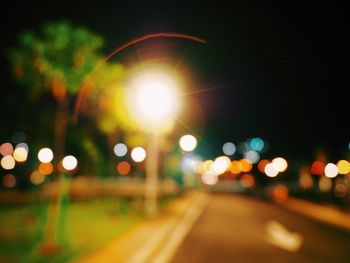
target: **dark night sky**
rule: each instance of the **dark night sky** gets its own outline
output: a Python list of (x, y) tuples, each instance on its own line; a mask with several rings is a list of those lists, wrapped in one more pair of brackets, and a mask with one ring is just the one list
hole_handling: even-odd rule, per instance
[[(158, 3), (150, 1), (140, 4), (133, 1), (109, 1), (65, 1), (49, 2), (29, 1), (34, 3), (19, 4), (14, 1), (2, 7), (1, 26), (1, 83), (1, 89), (7, 98), (1, 109), (3, 113), (10, 109), (14, 95), (8, 77), (8, 67), (3, 55), (5, 48), (14, 44), (16, 35), (24, 29), (35, 29), (44, 21), (66, 18), (77, 24), (84, 25), (105, 37), (108, 42), (106, 51), (138, 36), (154, 32), (180, 32), (202, 37), (208, 41), (210, 45), (198, 47), (193, 43), (179, 44), (180, 48), (187, 50), (184, 56), (193, 72), (194, 83), (202, 88), (225, 87), (196, 95), (204, 110), (205, 118), (205, 128), (204, 133), (206, 141), (219, 149), (226, 140), (236, 141), (254, 136), (259, 136), (268, 140), (272, 151), (290, 157), (310, 157), (316, 148), (322, 146), (336, 158), (342, 157), (350, 140), (349, 77), (349, 21), (348, 17), (349, 8), (336, 1), (311, 6), (283, 3), (267, 6), (264, 1), (256, 3), (244, 1), (227, 4), (222, 4), (218, 1), (207, 3), (203, 1), (183, 3), (179, 1)], [(9, 126), (16, 125), (13, 120), (9, 120)]]

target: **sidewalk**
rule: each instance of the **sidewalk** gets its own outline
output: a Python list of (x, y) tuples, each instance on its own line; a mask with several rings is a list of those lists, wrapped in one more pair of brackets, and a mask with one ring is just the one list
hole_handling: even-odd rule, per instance
[(281, 205), (296, 212), (303, 214), (312, 218), (323, 222), (329, 224), (346, 229), (350, 231), (350, 213), (343, 212), (336, 208), (324, 205), (320, 205), (312, 202), (300, 199), (289, 197), (287, 201)]
[(171, 202), (160, 215), (152, 219), (149, 219), (124, 235), (111, 242), (106, 246), (92, 254), (79, 259), (75, 263), (96, 263), (102, 262), (106, 263), (119, 262), (137, 263), (150, 262), (169, 262), (171, 258), (182, 241), (209, 202), (210, 198), (206, 193), (200, 192), (189, 192)]

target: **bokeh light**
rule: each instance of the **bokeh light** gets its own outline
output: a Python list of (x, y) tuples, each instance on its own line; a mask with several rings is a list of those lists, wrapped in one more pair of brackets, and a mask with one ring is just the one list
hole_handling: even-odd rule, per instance
[(264, 159), (262, 160), (258, 163), (258, 169), (261, 173), (265, 173), (265, 169), (266, 165), (270, 163), (269, 160)]
[(30, 174), (30, 178), (29, 178), (32, 184), (37, 185), (38, 185), (42, 184), (45, 180), (45, 176), (38, 171), (34, 171)]
[(283, 184), (279, 184), (274, 187), (273, 186), (272, 192), (272, 196), (273, 200), (277, 203), (285, 203), (283, 202), (287, 201), (289, 194), (288, 188), (284, 185)]
[(1, 165), (3, 169), (8, 170), (12, 170), (15, 166), (15, 160), (11, 155), (8, 155), (4, 156), (1, 160)]
[(200, 172), (201, 168), (198, 167), (201, 162), (200, 157), (194, 154), (190, 153), (183, 155), (183, 157), (181, 163), (181, 168), (183, 172), (189, 174), (193, 174), (197, 172), (199, 170)]
[(310, 172), (313, 174), (318, 175), (323, 175), (325, 167), (325, 163), (321, 161), (314, 161), (311, 166), (310, 168)]
[(319, 181), (319, 188), (321, 192), (330, 192), (332, 188), (332, 180), (330, 178), (323, 176), (322, 176)]
[(130, 173), (131, 169), (131, 165), (126, 161), (124, 161), (120, 162), (117, 166), (117, 169), (118, 173), (122, 175), (126, 175)]
[(346, 181), (342, 178), (338, 178), (335, 183), (334, 189), (334, 193), (336, 197), (340, 198), (344, 198), (347, 194), (348, 192), (348, 188), (347, 181)]
[(28, 155), (28, 151), (23, 147), (19, 147), (15, 149), (13, 153), (13, 158), (18, 162), (25, 162), (27, 159)]
[(27, 143), (21, 142), (23, 143), (18, 143), (15, 148), (20, 148), (21, 147), (26, 149), (27, 153), (29, 152), (29, 147)]
[(240, 179), (240, 184), (245, 188), (251, 188), (255, 185), (255, 181), (254, 177), (250, 174), (244, 174)]
[(346, 160), (341, 160), (337, 162), (337, 166), (338, 168), (339, 174), (343, 174), (344, 175), (350, 173), (350, 163)]
[(140, 162), (144, 161), (144, 160), (146, 157), (146, 151), (141, 147), (138, 147), (134, 148), (131, 152), (131, 158), (136, 162)]
[(279, 172), (283, 172), (287, 169), (288, 165), (287, 161), (283, 158), (281, 157), (277, 157), (272, 160), (272, 164), (274, 165), (276, 170)]
[(2, 184), (3, 182), (4, 187), (8, 188), (12, 188), (15, 187), (16, 183), (16, 180), (14, 175), (12, 174), (7, 174), (5, 175), (4, 175), (2, 179)]
[(197, 140), (193, 135), (189, 135), (189, 134), (181, 137), (179, 141), (179, 144), (182, 150), (188, 152), (192, 151), (196, 148), (197, 144)]
[(38, 158), (40, 162), (44, 163), (48, 163), (52, 161), (53, 159), (53, 153), (51, 149), (49, 148), (43, 148), (39, 150), (38, 154)]
[(230, 142), (226, 142), (223, 146), (223, 148), (222, 149), (224, 154), (230, 156), (232, 156), (236, 151), (236, 145), (235, 147), (234, 143)]
[(236, 161), (232, 161), (231, 166), (230, 172), (235, 175), (236, 175), (240, 174), (242, 170), (242, 166), (240, 162), (235, 160)]
[(257, 163), (260, 159), (260, 156), (258, 152), (251, 150), (252, 151), (248, 151), (244, 154), (244, 158), (248, 160), (253, 164)]
[(260, 138), (254, 138), (249, 141), (249, 145), (250, 149), (256, 151), (261, 152), (264, 148), (265, 144), (263, 140)]
[(204, 173), (203, 167), (203, 163), (205, 163), (201, 160), (198, 160), (194, 168), (194, 172), (198, 174), (200, 174)]
[(205, 173), (210, 173), (212, 170), (212, 166), (214, 162), (213, 160), (206, 160), (202, 165), (202, 169), (204, 172)]
[[(300, 169), (299, 178), (299, 184), (300, 188), (306, 190), (306, 189), (310, 189), (312, 188), (314, 184), (313, 179), (309, 171), (308, 167), (303, 167)], [(322, 176), (321, 179), (323, 178)]]
[(11, 143), (7, 142), (2, 144), (1, 143), (0, 150), (1, 155), (5, 156), (8, 155), (12, 155), (13, 151), (13, 147)]
[(331, 163), (328, 163), (325, 168), (324, 172), (326, 177), (331, 178), (333, 178), (337, 176), (338, 174), (338, 168), (335, 164)]
[(265, 166), (265, 170), (264, 170), (266, 175), (269, 177), (275, 177), (277, 176), (279, 172), (276, 168), (274, 164), (270, 163)]
[(50, 163), (40, 163), (38, 169), (39, 172), (43, 175), (50, 175), (53, 171), (54, 169), (52, 164)]
[(71, 156), (73, 155), (69, 155), (65, 157), (64, 157), (62, 161), (62, 165), (65, 170), (69, 171), (74, 170), (77, 166), (78, 162), (76, 158), (77, 157)]
[(122, 143), (119, 143), (115, 145), (114, 148), (114, 152), (116, 156), (121, 157), (125, 156), (127, 154), (128, 150), (126, 145)]
[(218, 177), (216, 176), (212, 173), (204, 173), (203, 175), (202, 173), (201, 179), (204, 184), (209, 185), (215, 185), (218, 181)]
[(249, 172), (251, 171), (253, 166), (251, 162), (247, 159), (241, 159), (240, 161), (241, 167), (241, 171), (244, 172)]
[(212, 165), (211, 169), (214, 174), (217, 175), (223, 174), (226, 171), (230, 169), (231, 161), (227, 156), (219, 156), (221, 157), (217, 157)]

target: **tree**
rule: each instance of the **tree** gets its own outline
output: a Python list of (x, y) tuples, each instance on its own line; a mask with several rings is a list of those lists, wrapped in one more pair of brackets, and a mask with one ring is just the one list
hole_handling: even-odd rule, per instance
[[(66, 133), (70, 119), (70, 103), (74, 101), (74, 98), (87, 76), (103, 57), (100, 52), (103, 42), (101, 37), (84, 28), (75, 26), (66, 21), (60, 21), (58, 22), (45, 24), (41, 29), (39, 33), (29, 32), (20, 33), (18, 40), (18, 46), (9, 51), (9, 57), (14, 74), (18, 81), (28, 88), (28, 93), (32, 99), (39, 99), (40, 96), (46, 93), (51, 93), (56, 103), (56, 114), (53, 131), (54, 135), (54, 144), (56, 159), (56, 163), (63, 158), (65, 147)], [(58, 199), (53, 198), (50, 208), (46, 241), (43, 245), (47, 249), (58, 248), (58, 235), (63, 231), (58, 231), (63, 219), (58, 216), (62, 201), (66, 194), (67, 185), (63, 174), (59, 179), (58, 195)]]
[(75, 26), (67, 21), (61, 21), (45, 24), (38, 33), (28, 31), (20, 34), (18, 40), (18, 46), (9, 51), (9, 56), (14, 75), (22, 85), (27, 87), (31, 98), (36, 99), (45, 92), (50, 92), (56, 101), (56, 115), (54, 127), (54, 144), (56, 156), (56, 160), (60, 160), (64, 154), (64, 149), (66, 132), (69, 121), (69, 109), (70, 103), (79, 89), (87, 75), (102, 58), (100, 51), (103, 45), (103, 39), (99, 36), (82, 27)]

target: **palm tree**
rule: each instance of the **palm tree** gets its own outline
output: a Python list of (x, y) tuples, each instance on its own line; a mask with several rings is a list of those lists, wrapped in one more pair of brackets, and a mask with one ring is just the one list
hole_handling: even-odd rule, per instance
[(99, 36), (82, 27), (74, 26), (70, 23), (66, 21), (57, 22), (44, 24), (39, 33), (27, 31), (20, 34), (18, 40), (18, 46), (9, 50), (8, 56), (9, 56), (14, 75), (19, 82), (28, 89), (31, 98), (37, 98), (47, 92), (51, 93), (56, 103), (56, 116), (54, 124), (54, 145), (56, 156), (56, 160), (60, 160), (64, 155), (66, 131), (70, 120), (69, 118), (70, 114), (69, 110), (71, 101), (74, 97), (87, 75), (102, 58), (100, 53), (103, 43), (103, 39)]

